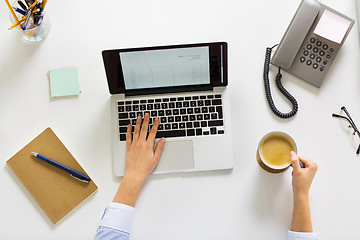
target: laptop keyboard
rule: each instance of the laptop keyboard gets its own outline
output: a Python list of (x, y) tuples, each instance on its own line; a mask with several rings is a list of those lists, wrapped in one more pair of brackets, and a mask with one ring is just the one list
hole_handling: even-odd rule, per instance
[(120, 141), (126, 141), (127, 126), (131, 123), (134, 129), (137, 116), (141, 115), (143, 117), (146, 113), (150, 113), (149, 128), (151, 128), (155, 118), (158, 117), (160, 121), (156, 138), (167, 137), (205, 136), (209, 135), (213, 136), (225, 133), (223, 118), (222, 98), (221, 94), (211, 94), (207, 95), (199, 95), (171, 98), (158, 98), (150, 99), (118, 101), (118, 109), (119, 125)]

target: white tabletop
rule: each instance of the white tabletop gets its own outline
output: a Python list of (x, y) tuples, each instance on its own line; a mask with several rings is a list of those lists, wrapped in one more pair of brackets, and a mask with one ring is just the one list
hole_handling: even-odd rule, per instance
[[(214, 1), (196, 0), (170, 1), (166, 0), (100, 1), (48, 1), (47, 12), (52, 24), (49, 36), (39, 44), (27, 44), (20, 39), (15, 30), (7, 31), (10, 24), (8, 9), (2, 0), (0, 10), (0, 151), (1, 166), (0, 183), (2, 193), (0, 199), (0, 239), (93, 239), (105, 206), (113, 197), (121, 179), (114, 177), (112, 171), (110, 136), (110, 112), (109, 95), (101, 54), (101, 50), (134, 47), (220, 41), (227, 41), (229, 48), (229, 90), (231, 99), (234, 154), (234, 170), (154, 176), (149, 177), (138, 200), (131, 239), (285, 239), (291, 221), (292, 205), (291, 169), (281, 174), (270, 174), (260, 168), (255, 157), (258, 142), (262, 136), (271, 131), (278, 130), (286, 132), (292, 136), (297, 143), (299, 154), (318, 162), (319, 168), (311, 189), (311, 209), (314, 229), (321, 239), (360, 239), (357, 216), (360, 215), (360, 159), (355, 153), (351, 134), (342, 127), (342, 121), (331, 117), (331, 113), (339, 113), (342, 105), (347, 107), (356, 123), (360, 126), (360, 63), (358, 29), (356, 23), (320, 89), (314, 87), (284, 72), (283, 84), (298, 100), (300, 112), (291, 120), (281, 120), (272, 114), (266, 101), (262, 77), (265, 48), (279, 42), (300, 1), (273, 0), (247, 1)], [(54, 226), (19, 180), (6, 164), (8, 159), (46, 128), (50, 126), (99, 187), (99, 191)], [(79, 76), (82, 93), (77, 97), (61, 99), (50, 99), (47, 70), (73, 64), (79, 67)], [(356, 20), (355, 2), (351, 0), (328, 0), (322, 2)], [(271, 81), (275, 103), (283, 111), (291, 110), (288, 104)]]

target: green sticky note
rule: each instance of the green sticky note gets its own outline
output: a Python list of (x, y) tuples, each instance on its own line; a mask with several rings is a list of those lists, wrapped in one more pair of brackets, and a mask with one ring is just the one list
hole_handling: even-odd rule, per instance
[(50, 70), (50, 87), (51, 97), (72, 96), (79, 95), (80, 91), (79, 87), (78, 74), (78, 68), (76, 67), (70, 67), (72, 68), (68, 68), (54, 69)]

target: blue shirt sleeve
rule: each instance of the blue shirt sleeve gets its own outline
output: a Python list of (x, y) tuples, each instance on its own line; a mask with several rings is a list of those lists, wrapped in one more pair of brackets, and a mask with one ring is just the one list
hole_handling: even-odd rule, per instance
[(134, 208), (124, 204), (111, 202), (107, 207), (104, 212), (101, 222), (95, 236), (95, 240), (128, 240), (130, 236), (131, 225), (132, 225), (134, 214)]

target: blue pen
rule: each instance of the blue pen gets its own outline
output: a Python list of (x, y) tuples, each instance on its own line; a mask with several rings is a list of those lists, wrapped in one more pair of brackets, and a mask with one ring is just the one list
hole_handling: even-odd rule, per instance
[(77, 179), (84, 182), (90, 182), (91, 180), (89, 177), (77, 171), (67, 167), (59, 163), (44, 156), (40, 154), (33, 152), (32, 153), (35, 157), (40, 159), (50, 164), (67, 172), (72, 176)]
[(23, 15), (24, 17), (26, 15), (26, 11), (23, 10), (19, 8), (13, 7), (14, 10), (19, 13)]

